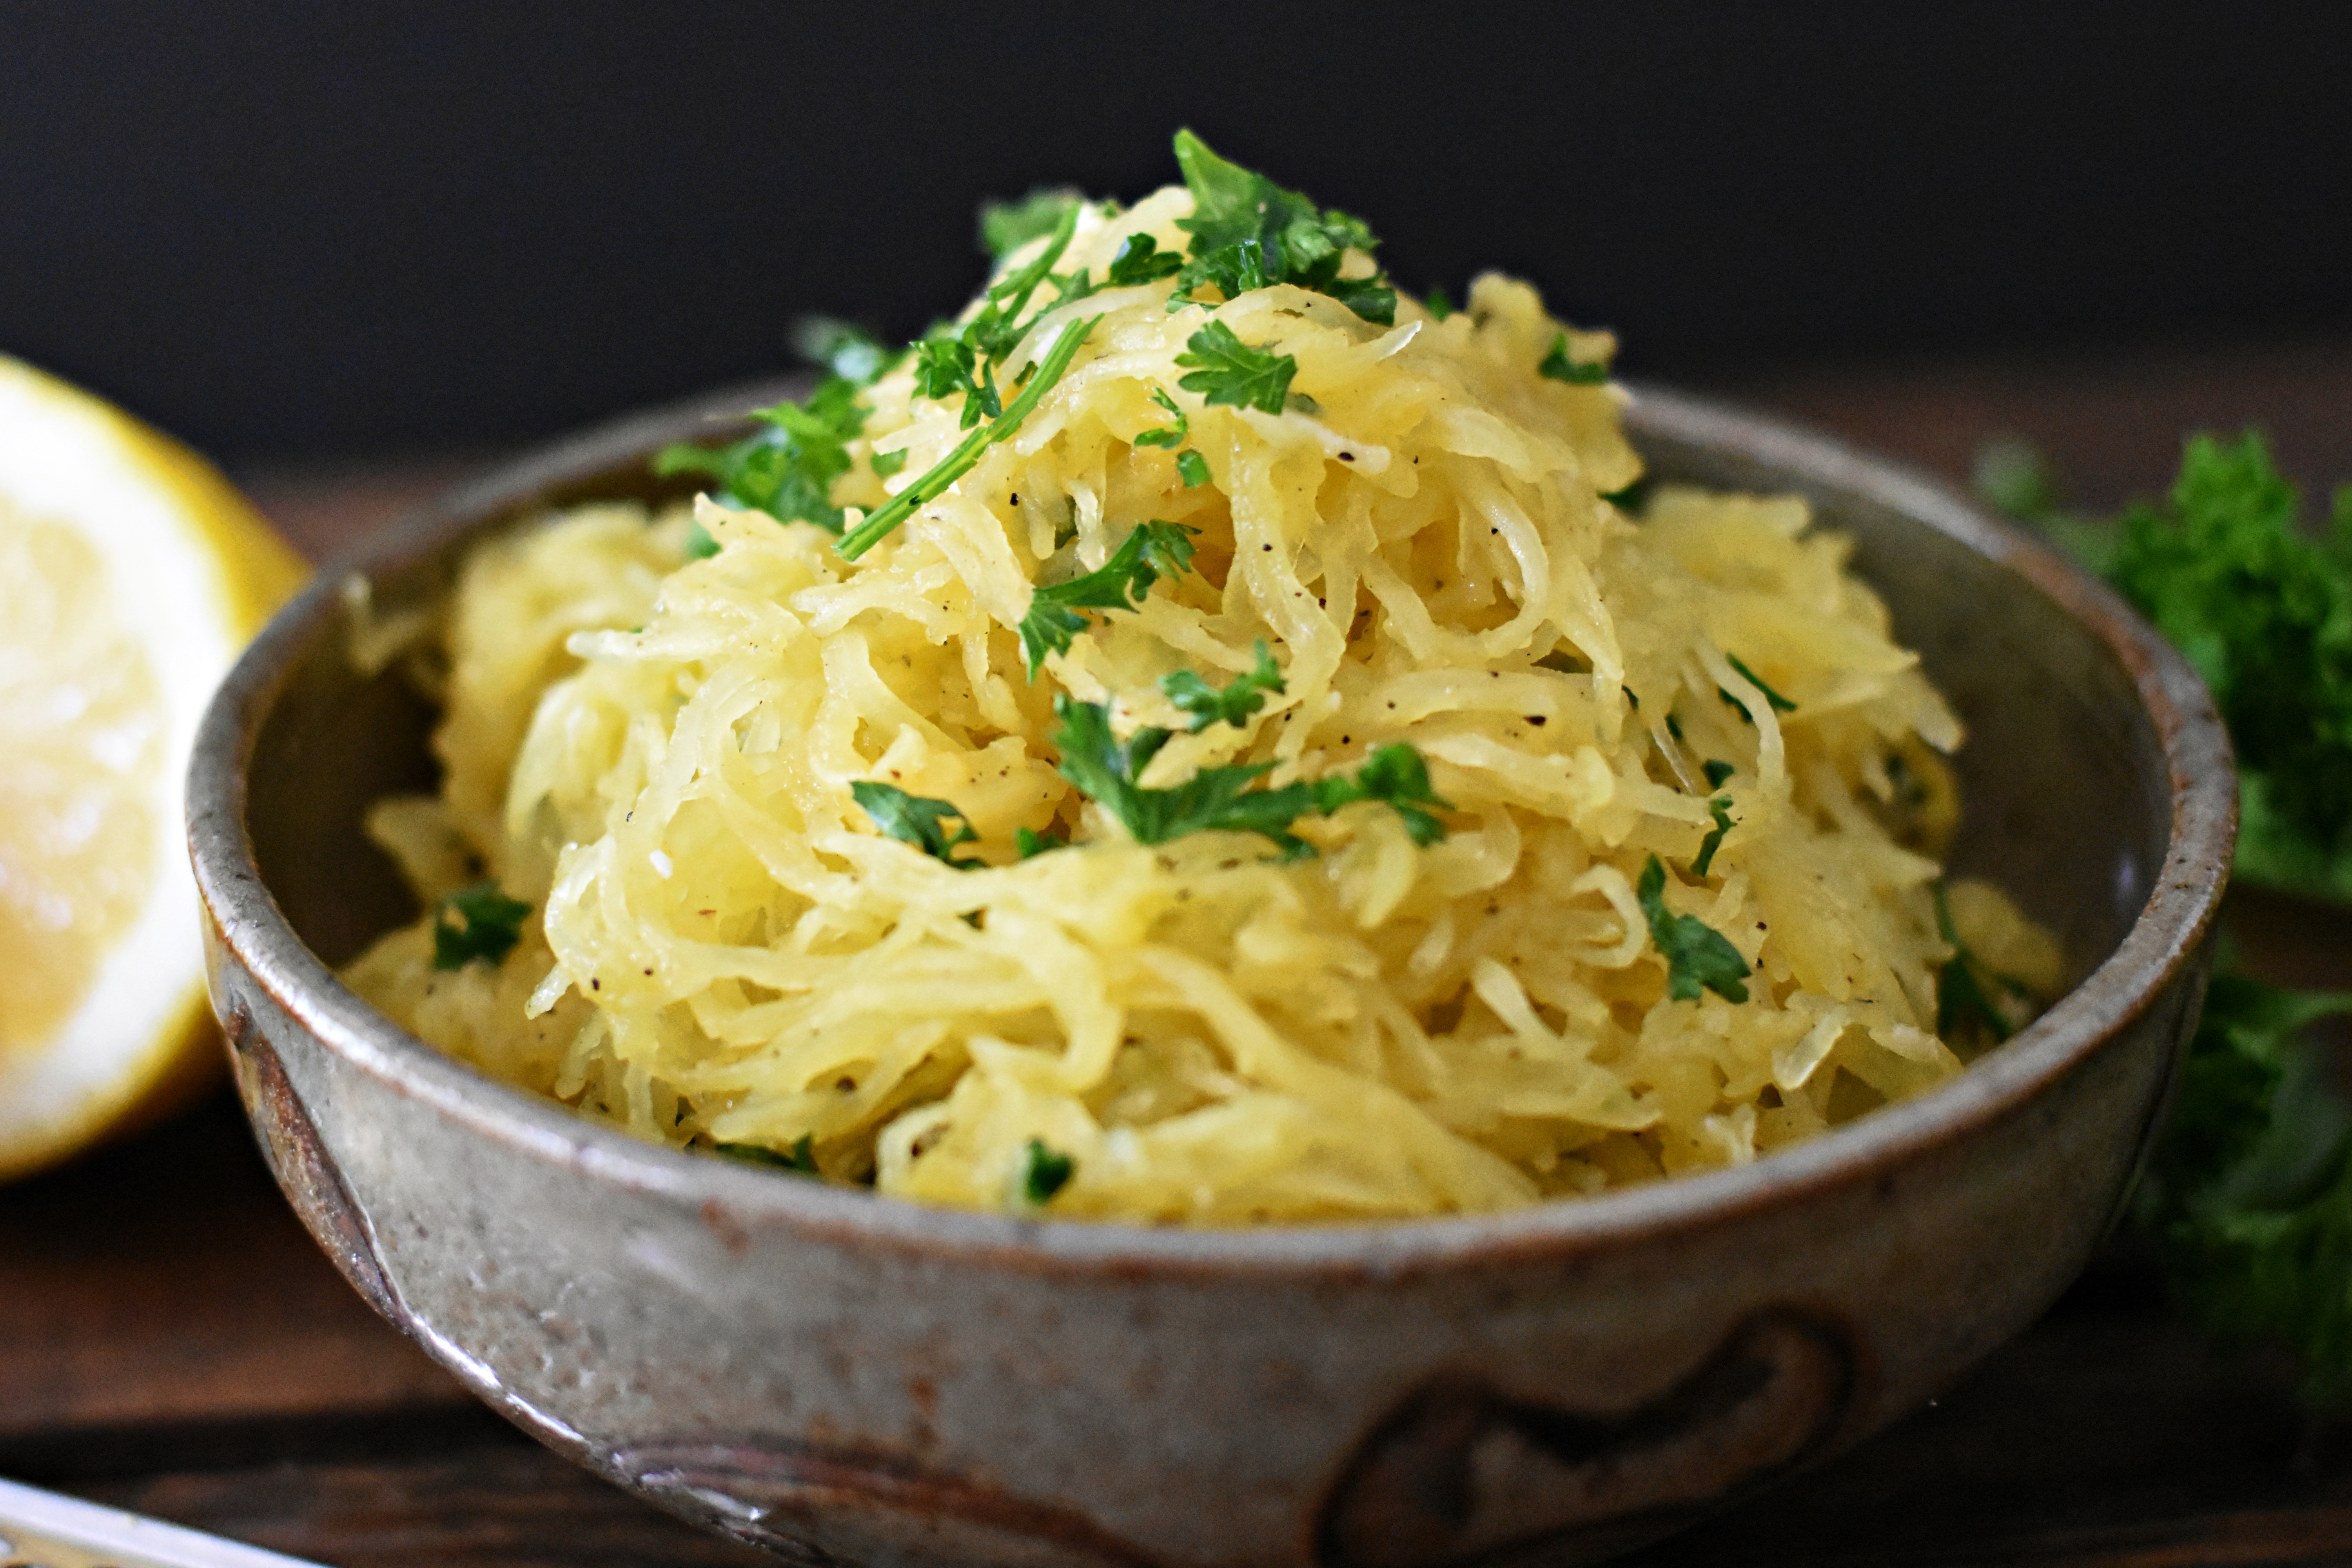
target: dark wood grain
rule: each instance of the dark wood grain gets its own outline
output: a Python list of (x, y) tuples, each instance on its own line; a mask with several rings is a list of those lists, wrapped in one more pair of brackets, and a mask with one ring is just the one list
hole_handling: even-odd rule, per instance
[[(277, 1196), (232, 1101), (222, 1096), (174, 1125), (0, 1194), (0, 1471), (346, 1568), (583, 1568), (661, 1563), (722, 1568), (765, 1559), (677, 1523), (544, 1452), (481, 1408), (346, 1288)], [(2153, 1270), (2119, 1245), (2034, 1328), (1940, 1400), (1854, 1452), (1627, 1560), (1630, 1568), (2032, 1564), (2068, 1568), (2352, 1563), (2352, 1435), (2306, 1419), (2279, 1363), (2214, 1349), (2167, 1305)], [(2265, 425), (2290, 470), (2309, 485), (2352, 479), (2352, 342), (2171, 351), (2104, 359), (1882, 366), (1760, 379), (1714, 390), (1780, 410), (1958, 480), (1986, 437), (2014, 432), (2042, 444), (2086, 507), (2162, 488), (2185, 426)], [(425, 500), (473, 465), (438, 458), (239, 475), (300, 548), (321, 558)], [(2352, 976), (2352, 954), (2290, 906), (2246, 913), (2282, 976), (2309, 982)]]

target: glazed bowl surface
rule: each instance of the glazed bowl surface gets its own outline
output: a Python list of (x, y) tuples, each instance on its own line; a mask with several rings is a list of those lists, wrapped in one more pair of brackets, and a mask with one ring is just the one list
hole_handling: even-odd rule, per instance
[(431, 710), (394, 673), (363, 676), (346, 656), (355, 576), (382, 612), (446, 594), (467, 543), (572, 499), (661, 493), (646, 456), (776, 390), (632, 419), (558, 446), (471, 485), (325, 574), (268, 629), (225, 684), (199, 741), (189, 789), (192, 847), (206, 909), (213, 990), (257, 1132), (295, 1207), (358, 1290), (486, 1400), (561, 1452), (670, 1509), (801, 1563), (1388, 1566), (1591, 1561), (1652, 1537), (1848, 1446), (1933, 1395), (2040, 1312), (2075, 1274), (2116, 1213), (2158, 1123), (2200, 998), (2235, 824), (2235, 784), (2222, 727), (2191, 671), (2100, 585), (1932, 484), (1789, 427), (1654, 389), (1636, 392), (1627, 429), (1661, 479), (1809, 496), (1969, 726), (1956, 872), (1994, 877), (2064, 942), (2076, 984), (2044, 1016), (1942, 1088), (1748, 1165), (1494, 1216), (1244, 1232), (1189, 1231), (941, 1211), (644, 1144), (479, 1075), (409, 1037), (339, 984), (333, 969), (415, 909), (358, 824), (371, 800), (432, 786)]

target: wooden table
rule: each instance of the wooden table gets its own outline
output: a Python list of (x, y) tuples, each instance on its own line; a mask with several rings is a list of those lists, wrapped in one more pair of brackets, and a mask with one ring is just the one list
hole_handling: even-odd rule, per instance
[[(343, 1285), (277, 1197), (233, 1102), (222, 1096), (174, 1126), (0, 1194), (0, 1473), (347, 1568), (754, 1564), (772, 1561), (693, 1531), (572, 1468), (487, 1413)], [(1629, 1560), (1629, 1566), (2021, 1563), (2181, 1568), (2190, 1564), (2352, 1563), (2352, 1430), (2308, 1423), (2276, 1362), (2214, 1350), (2168, 1308), (2146, 1260), (2117, 1246), (2033, 1329), (1941, 1399), (1852, 1455)], [(2161, 488), (2186, 427), (2267, 426), (2289, 470), (2307, 483), (2352, 479), (2352, 342), (1811, 373), (1721, 388), (1958, 479), (1985, 437), (2012, 431), (2041, 442), (2089, 508)], [(358, 463), (241, 475), (297, 544), (324, 557), (467, 468), (438, 461)], [(2282, 959), (2307, 974), (2345, 973), (2352, 959), (2316, 947)]]

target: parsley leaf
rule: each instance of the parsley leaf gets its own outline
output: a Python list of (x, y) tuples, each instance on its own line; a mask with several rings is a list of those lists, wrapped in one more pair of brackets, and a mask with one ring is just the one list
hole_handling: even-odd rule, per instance
[(2326, 1058), (2293, 1043), (2299, 1030), (2322, 1018), (2352, 1015), (2352, 995), (2285, 992), (2228, 971), (2213, 975), (2183, 1069), (2176, 1108), (2133, 1200), (2136, 1217), (2157, 1239), (2174, 1287), (2213, 1331), (2239, 1339), (2276, 1337), (2301, 1355), (2306, 1400), (2322, 1406), (2352, 1404), (2352, 1114), (2328, 1087)]
[(1370, 252), (1378, 243), (1362, 221), (1335, 209), (1320, 209), (1312, 200), (1216, 155), (1188, 129), (1174, 136), (1174, 152), (1194, 201), (1194, 216), (1178, 222), (1191, 236), (1190, 258), (1177, 274), (1176, 299), (1189, 299), (1203, 285), (1214, 287), (1226, 299), (1271, 284), (1286, 283), (1331, 295), (1369, 322), (1393, 325), (1395, 295), (1384, 274), (1344, 280), (1338, 276), (1347, 249)]
[(995, 419), (967, 436), (949, 455), (839, 540), (835, 551), (845, 559), (856, 560), (910, 517), (916, 510), (940, 496), (976, 463), (987, 447), (1012, 435), (1068, 367), (1080, 345), (1101, 317), (1064, 322), (1014, 398)]
[(1655, 855), (1649, 858), (1636, 887), (1638, 900), (1648, 921), (1654, 943), (1669, 964), (1669, 997), (1678, 1001), (1697, 1001), (1703, 990), (1711, 990), (1728, 1002), (1742, 1003), (1748, 999), (1744, 981), (1751, 970), (1732, 943), (1696, 917), (1667, 910), (1663, 897), (1666, 873)]
[(1072, 238), (1082, 205), (1074, 203), (1062, 213), (1046, 246), (1031, 261), (994, 280), (989, 287), (982, 308), (959, 334), (964, 342), (991, 359), (1003, 359), (1026, 331), (1031, 321), (1022, 316), (1038, 286), (1045, 281)]
[(1066, 651), (1076, 634), (1088, 625), (1080, 610), (1131, 609), (1160, 575), (1175, 575), (1190, 568), (1194, 548), (1191, 539), (1197, 530), (1155, 519), (1135, 528), (1100, 568), (1052, 585), (1034, 588), (1031, 606), (1018, 628), (1032, 677), (1048, 654)]
[(961, 394), (965, 398), (961, 425), (968, 429), (983, 418), (996, 418), (1003, 411), (992, 365), (982, 365), (975, 378), (976, 350), (961, 338), (933, 337), (916, 343), (915, 390), (918, 395), (940, 401)]
[(1711, 788), (1720, 788), (1725, 782), (1736, 773), (1736, 767), (1727, 762), (1709, 758), (1702, 765), (1702, 771)]
[(768, 427), (723, 447), (707, 448), (687, 444), (671, 445), (656, 454), (652, 466), (656, 476), (702, 472), (716, 479), (715, 500), (734, 509), (762, 510), (783, 523), (802, 520), (837, 533), (843, 526), (843, 511), (830, 503), (832, 484), (854, 466), (845, 446), (862, 434), (866, 411), (856, 402), (858, 385), (836, 374), (823, 381), (803, 405), (785, 401), (752, 415)]
[(787, 1152), (780, 1152), (765, 1145), (736, 1142), (714, 1142), (714, 1152), (746, 1163), (760, 1164), (804, 1175), (819, 1174), (814, 1156), (813, 1134), (803, 1132)]
[(1382, 800), (1398, 811), (1417, 843), (1426, 845), (1444, 837), (1444, 826), (1423, 807), (1452, 808), (1430, 789), (1424, 763), (1413, 747), (1397, 742), (1374, 752), (1352, 780), (1342, 775), (1272, 789), (1250, 787), (1274, 765), (1270, 762), (1203, 768), (1171, 788), (1145, 788), (1135, 782), (1171, 737), (1171, 731), (1143, 726), (1123, 745), (1112, 735), (1108, 706), (1084, 702), (1057, 692), (1055, 744), (1063, 753), (1057, 772), (1114, 816), (1139, 843), (1157, 844), (1194, 832), (1214, 830), (1255, 832), (1272, 840), (1289, 860), (1313, 856), (1314, 847), (1287, 830), (1298, 816), (1310, 810), (1326, 815), (1357, 800)]
[(1069, 1182), (1075, 1172), (1075, 1162), (1072, 1157), (1053, 1151), (1039, 1139), (1030, 1138), (1023, 1152), (1018, 1186), (1024, 1198), (1030, 1206), (1041, 1206), (1047, 1203)]
[(1709, 799), (1708, 805), (1715, 825), (1703, 840), (1699, 852), (1692, 864), (1693, 874), (1701, 878), (1708, 875), (1712, 861), (1729, 828), (1735, 825), (1735, 820), (1728, 815), (1729, 797), (1717, 795)]
[(1212, 476), (1206, 458), (1197, 450), (1188, 449), (1178, 454), (1176, 464), (1179, 474), (1187, 489), (1197, 488), (1211, 481)]
[(1425, 295), (1423, 304), (1435, 320), (1443, 321), (1457, 310), (1445, 289), (1440, 285), (1432, 287)]
[(1148, 283), (1174, 275), (1183, 266), (1183, 258), (1179, 253), (1159, 250), (1155, 239), (1150, 235), (1136, 234), (1129, 237), (1108, 268), (1108, 281), (1111, 286), (1133, 286)]
[[(1763, 696), (1769, 708), (1776, 711), (1791, 712), (1796, 710), (1798, 705), (1781, 695), (1757, 675), (1736, 655), (1727, 655), (1727, 663)], [(1753, 723), (1753, 718), (1746, 704), (1727, 689), (1719, 687), (1717, 691), (1723, 701), (1738, 710), (1747, 722)]]
[(1043, 834), (1024, 826), (1016, 829), (1015, 840), (1017, 858), (1024, 860), (1053, 849), (1067, 847), (1069, 841), (1066, 833), (1052, 826)]
[[(978, 836), (960, 808), (944, 800), (916, 796), (886, 783), (860, 779), (850, 785), (856, 801), (886, 836), (912, 845), (959, 871), (983, 868), (985, 862), (977, 858), (957, 858), (952, 852), (960, 846), (978, 842)], [(949, 837), (944, 823), (952, 818), (961, 824), (953, 837)]]
[(1189, 432), (1189, 416), (1162, 389), (1153, 388), (1151, 399), (1172, 416), (1175, 421), (1172, 426), (1142, 430), (1135, 437), (1132, 445), (1141, 447), (1176, 447), (1185, 440)]
[(1945, 884), (1939, 879), (1931, 886), (1939, 934), (1955, 952), (1937, 971), (1937, 1034), (1948, 1041), (1958, 1038), (1964, 1026), (1972, 1025), (1990, 1036), (1996, 1043), (2007, 1040), (2014, 1030), (2010, 1021), (1990, 997), (1978, 975), (1981, 966), (1960, 939), (1951, 920)]
[(803, 318), (794, 323), (793, 332), (793, 346), (809, 363), (825, 367), (833, 374), (860, 386), (869, 384), (901, 358), (903, 351), (891, 351), (856, 325), (828, 317), (817, 316)]
[(520, 924), (531, 912), (531, 905), (505, 897), (494, 879), (487, 879), (441, 898), (435, 911), (433, 969), (436, 972), (453, 972), (478, 959), (497, 966), (519, 942)]
[(2300, 495), (2275, 469), (2263, 438), (2250, 433), (2232, 447), (2201, 435), (2188, 441), (2178, 482), (2164, 507), (2137, 505), (2121, 519), (2109, 580), (2190, 660), (2212, 691), (2237, 752), (2242, 787), (2242, 817), (2235, 868), (2252, 880), (2326, 897), (2352, 900), (2352, 486), (2336, 492), (2332, 534), (2315, 539), (2299, 529)]
[(1557, 338), (1549, 352), (1538, 366), (1538, 374), (1547, 378), (1575, 385), (1595, 385), (1606, 384), (1610, 377), (1610, 366), (1604, 362), (1583, 363), (1571, 360), (1567, 334), (1563, 331)]
[(1084, 202), (1079, 193), (1066, 188), (1036, 188), (1017, 201), (984, 203), (979, 214), (980, 242), (983, 250), (998, 262), (1033, 239), (1054, 232)]
[(1223, 321), (1213, 321), (1187, 339), (1187, 353), (1176, 356), (1176, 364), (1193, 368), (1177, 383), (1182, 389), (1198, 393), (1212, 405), (1253, 406), (1266, 414), (1280, 414), (1296, 368), (1296, 360), (1246, 345)]
[(1222, 690), (1210, 686), (1199, 674), (1183, 668), (1160, 678), (1160, 688), (1171, 702), (1192, 718), (1190, 731), (1198, 734), (1220, 721), (1238, 729), (1264, 706), (1266, 693), (1281, 694), (1285, 689), (1282, 676), (1265, 641), (1256, 642), (1255, 668), (1240, 676)]
[[(768, 427), (720, 448), (675, 443), (656, 454), (652, 470), (658, 476), (699, 472), (716, 479), (715, 499), (734, 509), (762, 510), (782, 522), (805, 521), (836, 533), (843, 528), (843, 512), (829, 500), (833, 484), (854, 466), (845, 447), (862, 434), (867, 411), (857, 402), (859, 392), (899, 358), (852, 326), (822, 317), (801, 321), (795, 334), (802, 351), (832, 369), (803, 403), (782, 402), (751, 415)], [(717, 552), (707, 532), (688, 538), (689, 559)]]

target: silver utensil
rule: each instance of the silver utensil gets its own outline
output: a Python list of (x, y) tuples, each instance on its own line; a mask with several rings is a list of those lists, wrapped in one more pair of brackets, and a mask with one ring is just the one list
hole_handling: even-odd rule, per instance
[(315, 1564), (115, 1509), (105, 1507), (0, 1479), (0, 1568), (320, 1568)]

